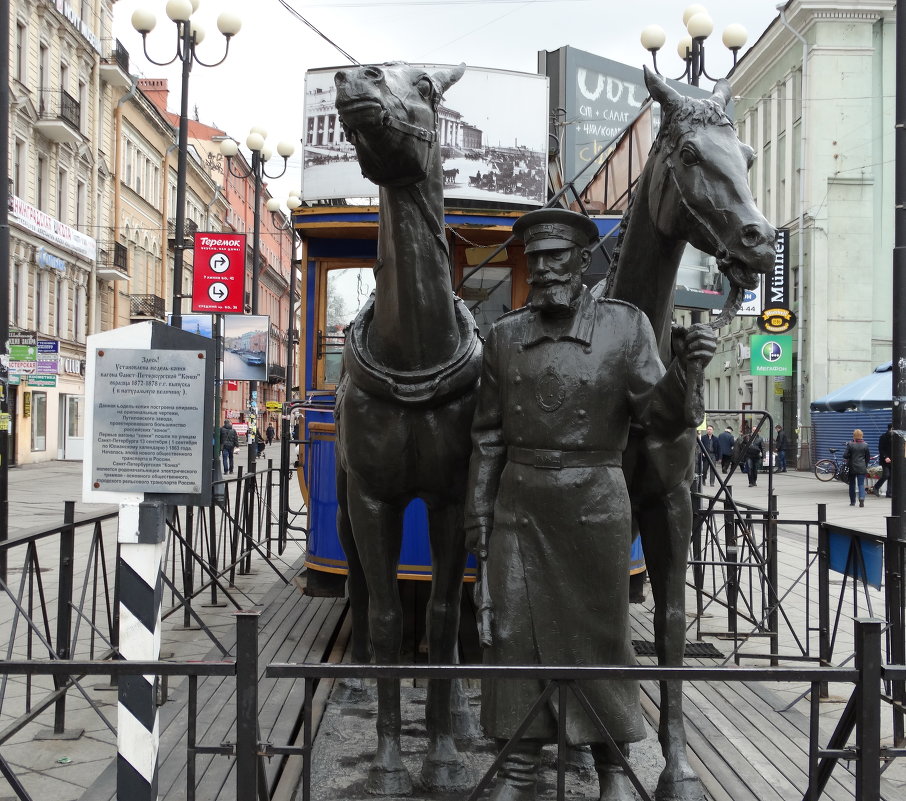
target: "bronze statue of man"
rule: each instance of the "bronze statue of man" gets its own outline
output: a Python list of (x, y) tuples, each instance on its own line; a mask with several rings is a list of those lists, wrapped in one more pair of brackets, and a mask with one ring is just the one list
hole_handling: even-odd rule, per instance
[[(472, 431), (473, 446), (466, 506), (467, 544), (481, 559), (491, 612), (483, 639), (485, 664), (633, 665), (628, 606), (628, 565), (632, 513), (621, 463), (631, 424), (666, 433), (686, 428), (683, 417), (687, 364), (711, 360), (717, 342), (709, 326), (694, 326), (677, 340), (682, 357), (665, 373), (648, 318), (630, 303), (591, 296), (581, 281), (599, 237), (595, 224), (585, 216), (562, 209), (542, 209), (525, 214), (513, 227), (525, 244), (531, 290), (527, 306), (502, 316), (492, 328), (485, 347), (478, 405)], [(556, 741), (558, 708), (555, 695), (502, 764), (490, 801), (533, 801), (542, 744)], [(637, 681), (593, 681), (580, 686), (621, 751), (645, 736)], [(542, 691), (541, 681), (487, 680), (482, 685), (482, 726), (503, 747)], [(632, 786), (605, 739), (570, 692), (566, 713), (566, 735), (570, 745), (591, 744), (604, 801), (632, 799)]]

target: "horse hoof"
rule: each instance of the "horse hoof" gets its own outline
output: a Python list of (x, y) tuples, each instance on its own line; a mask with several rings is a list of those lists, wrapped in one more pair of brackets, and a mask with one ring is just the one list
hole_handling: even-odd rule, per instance
[(455, 758), (439, 759), (426, 758), (422, 764), (421, 779), (426, 790), (433, 792), (461, 792), (471, 789), (474, 784), (473, 779), (462, 757), (457, 755)]
[(373, 765), (369, 768), (366, 786), (366, 792), (371, 795), (384, 796), (404, 796), (411, 795), (413, 791), (412, 781), (405, 767), (394, 768), (390, 769), (381, 766)]
[(453, 710), (451, 714), (452, 728), (452, 732), (457, 739), (468, 740), (473, 740), (478, 739), (481, 735), (475, 716), (468, 708), (463, 710)]
[(346, 678), (337, 683), (332, 695), (332, 699), (335, 703), (342, 704), (361, 704), (367, 702), (370, 698), (368, 687), (362, 679), (352, 678)]
[(661, 775), (654, 796), (655, 801), (705, 801), (704, 789), (698, 776), (687, 776), (680, 779), (668, 779)]

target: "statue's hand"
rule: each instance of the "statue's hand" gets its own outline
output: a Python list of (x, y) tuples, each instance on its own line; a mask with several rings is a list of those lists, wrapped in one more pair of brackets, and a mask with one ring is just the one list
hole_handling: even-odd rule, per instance
[(673, 331), (673, 342), (674, 352), (686, 368), (694, 361), (702, 368), (709, 363), (715, 354), (717, 346), (717, 337), (716, 332), (709, 324), (698, 323), (686, 328), (677, 327)]

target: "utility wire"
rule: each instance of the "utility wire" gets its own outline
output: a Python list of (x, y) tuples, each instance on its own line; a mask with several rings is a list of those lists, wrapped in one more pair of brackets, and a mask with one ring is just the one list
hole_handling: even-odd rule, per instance
[(299, 12), (287, 3), (286, 0), (278, 0), (279, 3), (292, 15), (302, 22), (319, 36), (335, 48), (352, 63), (361, 66), (360, 62), (344, 50), (342, 47), (332, 40), (309, 21)]

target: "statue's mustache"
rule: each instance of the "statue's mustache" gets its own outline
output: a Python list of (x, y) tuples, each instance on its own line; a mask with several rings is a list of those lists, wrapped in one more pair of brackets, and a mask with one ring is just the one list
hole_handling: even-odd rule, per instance
[(570, 282), (573, 277), (570, 273), (564, 276), (550, 275), (537, 276), (533, 278), (531, 277), (526, 280), (529, 285), (547, 285), (566, 284)]

